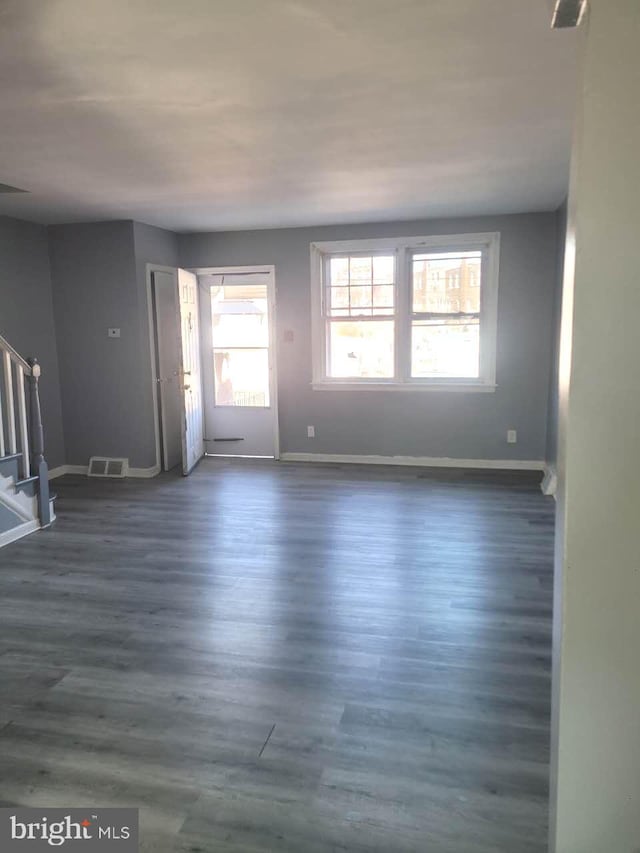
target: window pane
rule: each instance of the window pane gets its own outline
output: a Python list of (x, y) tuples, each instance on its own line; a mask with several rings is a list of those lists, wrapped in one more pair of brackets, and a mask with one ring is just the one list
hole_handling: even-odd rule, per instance
[(463, 253), (417, 254), (413, 255), (413, 312), (436, 313), (480, 313), (481, 252), (461, 252)]
[(332, 285), (348, 285), (349, 281), (349, 258), (332, 258), (330, 262), (330, 277)]
[(394, 256), (373, 256), (373, 282), (376, 284), (393, 284), (395, 268), (394, 261)]
[(372, 257), (350, 257), (350, 280), (353, 285), (354, 282), (361, 283), (371, 283), (372, 279)]
[(376, 307), (385, 307), (393, 310), (394, 302), (394, 289), (393, 285), (374, 285), (373, 290), (373, 305)]
[(263, 284), (249, 285), (215, 286), (211, 288), (212, 312), (212, 334), (214, 347), (267, 347), (269, 342), (267, 285)]
[(333, 378), (392, 378), (394, 374), (394, 321), (376, 321), (357, 322), (329, 322), (329, 376)]
[(351, 294), (351, 308), (369, 307), (370, 308), (372, 304), (372, 289), (370, 285), (365, 286), (353, 286), (350, 288)]
[(232, 350), (214, 349), (215, 405), (220, 406), (246, 406), (269, 407), (269, 358), (267, 349), (236, 349)]
[(439, 377), (462, 378), (479, 378), (479, 321), (466, 323), (459, 320), (435, 321), (417, 321), (412, 324), (412, 366), (411, 375), (415, 378), (434, 378)]
[(331, 309), (340, 308), (349, 308), (349, 287), (333, 287), (330, 289), (331, 301)]
[(328, 271), (327, 294), (325, 300), (325, 310), (328, 316), (342, 316), (344, 308), (349, 308), (349, 316), (371, 316), (373, 307), (387, 309), (386, 314), (393, 314), (395, 297), (395, 255), (368, 256), (330, 257)]

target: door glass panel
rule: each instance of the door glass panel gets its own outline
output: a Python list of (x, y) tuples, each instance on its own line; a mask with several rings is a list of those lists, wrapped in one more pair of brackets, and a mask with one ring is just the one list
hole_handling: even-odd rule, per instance
[(257, 284), (211, 287), (213, 334), (213, 347), (248, 347), (253, 348), (268, 347), (269, 340), (268, 317), (267, 285)]
[(235, 407), (266, 407), (270, 406), (269, 391), (269, 350), (268, 293), (266, 284), (243, 283), (239, 284), (212, 286), (211, 291), (212, 315), (212, 336), (214, 365), (215, 405)]
[(269, 407), (269, 369), (267, 349), (222, 349), (214, 348), (215, 406), (253, 407)]

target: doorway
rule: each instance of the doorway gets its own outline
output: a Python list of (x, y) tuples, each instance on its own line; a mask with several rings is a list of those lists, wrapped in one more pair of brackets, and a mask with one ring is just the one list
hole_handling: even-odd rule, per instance
[(275, 340), (275, 272), (273, 266), (209, 268), (197, 271), (200, 290), (205, 426), (205, 451), (207, 455), (279, 458)]

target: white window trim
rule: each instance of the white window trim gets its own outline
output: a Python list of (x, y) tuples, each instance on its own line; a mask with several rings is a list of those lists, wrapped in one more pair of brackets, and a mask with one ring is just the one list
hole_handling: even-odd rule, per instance
[[(358, 390), (476, 392), (493, 392), (496, 388), (496, 354), (500, 240), (500, 232), (336, 241), (312, 243), (310, 247), (311, 273), (312, 351), (312, 386), (314, 390)], [(323, 258), (329, 254), (373, 251), (393, 250), (397, 257), (397, 282), (408, 282), (407, 261), (411, 250), (441, 251), (484, 250), (486, 254), (481, 285), (480, 369), (480, 379), (437, 378), (350, 379), (335, 379), (326, 375), (326, 324), (322, 314)], [(408, 341), (410, 320), (408, 287), (396, 287), (396, 323), (397, 337)], [(397, 377), (410, 377), (410, 347), (395, 346), (396, 361), (395, 370)]]

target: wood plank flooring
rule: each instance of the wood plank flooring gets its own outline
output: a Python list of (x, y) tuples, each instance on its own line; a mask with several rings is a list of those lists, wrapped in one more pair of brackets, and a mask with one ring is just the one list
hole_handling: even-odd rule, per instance
[(182, 853), (284, 851), (288, 853), (545, 853), (547, 831), (553, 523), (553, 501), (539, 493), (539, 475), (204, 460), (189, 480), (169, 473), (151, 481), (94, 481), (72, 476), (56, 481), (58, 519), (56, 526), (0, 550), (0, 799), (3, 805), (140, 807), (143, 851)]

